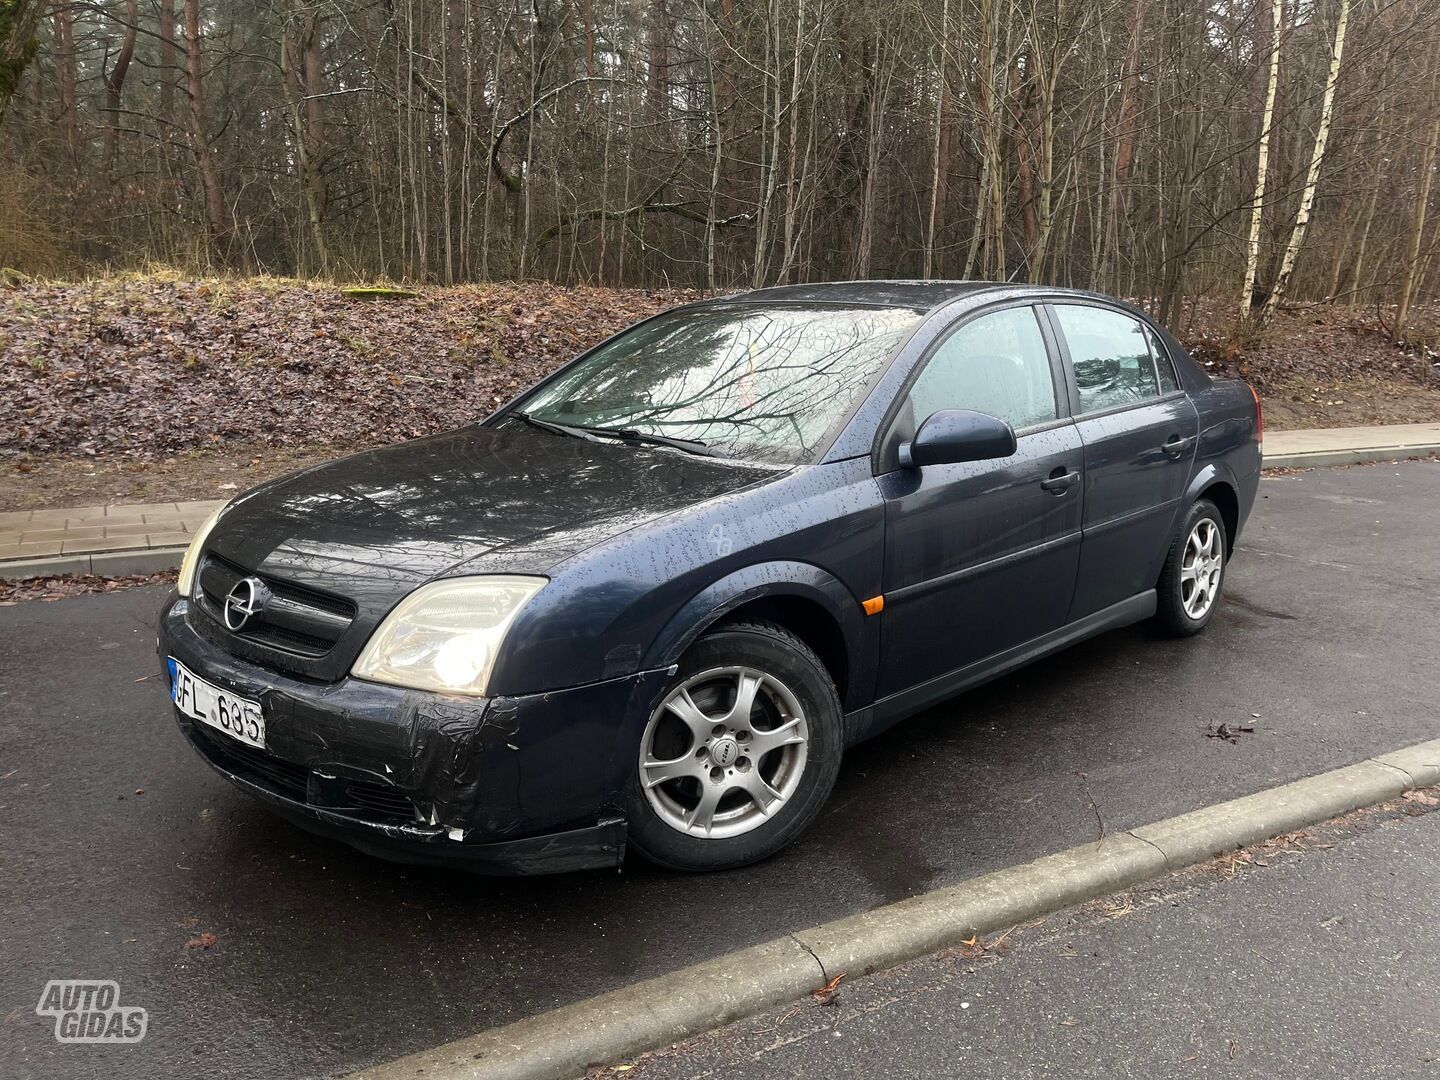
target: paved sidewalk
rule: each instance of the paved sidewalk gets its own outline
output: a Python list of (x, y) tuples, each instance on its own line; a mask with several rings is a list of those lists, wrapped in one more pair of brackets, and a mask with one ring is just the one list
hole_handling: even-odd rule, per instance
[(224, 501), (193, 501), (174, 503), (145, 503), (0, 513), (0, 578), (18, 578), (32, 575), (93, 572), (114, 575), (149, 572), (176, 566), (194, 531)]
[(1440, 423), (1374, 426), (1266, 432), (1264, 443), (1265, 467), (1311, 467), (1357, 463), (1425, 455), (1440, 451)]
[[(193, 501), (176, 503), (130, 504), (0, 513), (0, 580), (43, 575), (92, 572), (110, 575), (145, 573), (177, 566), (190, 534), (223, 501)], [(1268, 432), (1264, 442), (1265, 467), (1313, 467), (1412, 457), (1440, 452), (1440, 423)]]

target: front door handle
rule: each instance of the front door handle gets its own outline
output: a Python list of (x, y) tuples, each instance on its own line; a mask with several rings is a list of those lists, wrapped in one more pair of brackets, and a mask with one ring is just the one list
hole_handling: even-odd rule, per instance
[(1190, 450), (1196, 440), (1195, 436), (1183, 437), (1173, 434), (1160, 449), (1169, 457), (1177, 459)]
[(1040, 485), (1043, 489), (1058, 495), (1064, 494), (1071, 486), (1079, 480), (1081, 474), (1077, 471), (1062, 472), (1058, 468), (1050, 477), (1042, 481)]

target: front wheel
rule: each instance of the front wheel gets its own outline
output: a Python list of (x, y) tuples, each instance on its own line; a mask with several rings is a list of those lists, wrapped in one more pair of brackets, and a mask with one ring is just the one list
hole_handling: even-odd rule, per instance
[(627, 793), (628, 840), (645, 858), (668, 868), (695, 871), (727, 869), (764, 859), (786, 845), (813, 820), (836, 782), (842, 749), (841, 709), (834, 683), (823, 663), (803, 642), (779, 626), (757, 620), (729, 624), (705, 635), (683, 656), (676, 675), (646, 722)]
[(1156, 624), (1162, 630), (1174, 636), (1190, 636), (1203, 630), (1213, 615), (1223, 587), (1227, 554), (1224, 522), (1216, 505), (1205, 498), (1194, 504), (1184, 517), (1169, 550), (1157, 588), (1157, 607)]

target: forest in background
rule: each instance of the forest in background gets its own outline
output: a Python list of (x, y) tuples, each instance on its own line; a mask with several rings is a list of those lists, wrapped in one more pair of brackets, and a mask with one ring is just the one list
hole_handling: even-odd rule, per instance
[(1011, 279), (1089, 287), (1140, 299), (1167, 320), (1192, 296), (1230, 296), (1238, 325), (1264, 323), (1284, 297), (1377, 309), (1398, 339), (1436, 291), (1436, 224), (1429, 210), (1440, 130), (1440, 5), (1422, 0), (676, 0), (0, 0), (0, 265), (28, 274), (60, 276), (162, 265), (187, 271), (442, 283), (507, 280), (715, 290), (762, 283), (879, 276)]

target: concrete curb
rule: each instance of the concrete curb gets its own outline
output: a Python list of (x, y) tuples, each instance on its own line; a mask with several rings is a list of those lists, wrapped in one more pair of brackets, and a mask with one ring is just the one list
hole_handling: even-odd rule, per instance
[(1413, 457), (1424, 457), (1440, 452), (1440, 443), (1312, 451), (1287, 454), (1264, 454), (1261, 468), (1312, 468), (1354, 464), (1364, 464), (1383, 461), (1403, 461)]
[(65, 574), (85, 574), (92, 573), (108, 577), (117, 577), (135, 574), (147, 574), (179, 567), (186, 548), (178, 547), (102, 552), (89, 554), (58, 555), (26, 560), (7, 560), (0, 563), (0, 580), (15, 580)]
[(1346, 767), (1175, 817), (778, 939), (353, 1074), (345, 1080), (570, 1080), (593, 1064), (617, 1061), (713, 1028), (814, 991), (841, 972), (853, 978), (1128, 887), (1219, 854), (1396, 797), (1406, 790), (1440, 783), (1439, 739), (1380, 755)]

